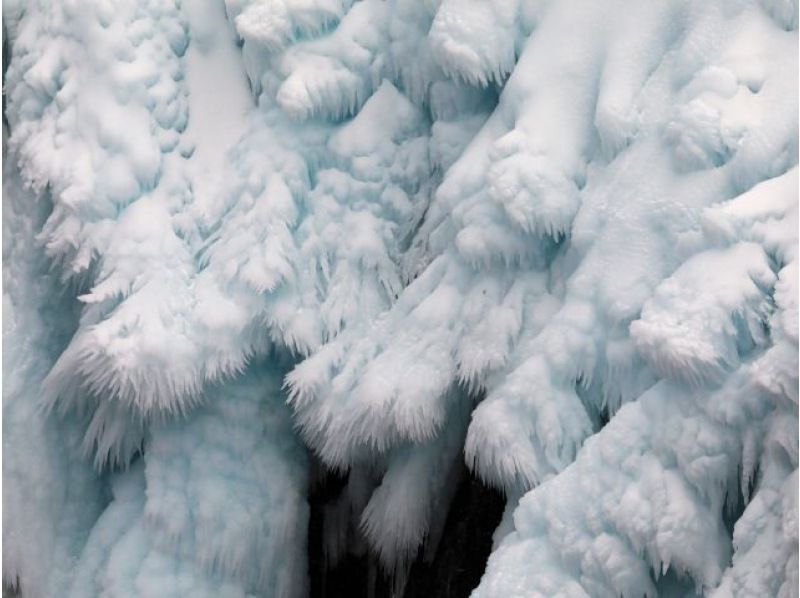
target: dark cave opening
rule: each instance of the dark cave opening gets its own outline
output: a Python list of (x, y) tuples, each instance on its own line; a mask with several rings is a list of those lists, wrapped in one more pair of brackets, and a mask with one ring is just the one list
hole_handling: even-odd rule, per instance
[(479, 582), (491, 551), (492, 536), (502, 517), (505, 501), (503, 494), (485, 485), (465, 468), (449, 510), (440, 541), (432, 558), (423, 559), (422, 550), (412, 565), (403, 592), (396, 595), (392, 591), (392, 580), (381, 571), (375, 560), (365, 553), (358, 556), (350, 554), (329, 570), (326, 566), (323, 544), (323, 535), (325, 506), (341, 492), (348, 478), (329, 473), (313, 488), (309, 498), (310, 510), (308, 545), (311, 598), (467, 598)]
[(369, 598), (381, 596), (389, 596), (388, 580), (378, 573), (374, 563), (370, 563), (366, 554), (359, 555), (349, 554), (333, 567), (327, 567), (324, 543), (325, 511), (327, 506), (339, 498), (347, 483), (348, 475), (340, 475), (335, 472), (326, 472), (321, 474), (317, 470), (317, 481), (312, 487), (309, 497), (310, 510), (308, 536), (308, 558), (311, 598)]
[(432, 562), (427, 564), (419, 557), (412, 567), (403, 598), (466, 598), (478, 584), (483, 574), (492, 546), (492, 536), (502, 517), (505, 505), (505, 500), (502, 493), (485, 485), (469, 471), (462, 479), (450, 508), (442, 537)]

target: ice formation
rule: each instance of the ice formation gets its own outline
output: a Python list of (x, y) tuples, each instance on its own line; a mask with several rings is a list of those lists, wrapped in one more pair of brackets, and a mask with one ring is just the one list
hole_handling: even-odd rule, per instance
[[(520, 527), (529, 507), (552, 486), (553, 506), (574, 494), (579, 509), (595, 508), (588, 498), (607, 495), (613, 505), (614, 471), (640, 450), (658, 455), (659, 447), (614, 435), (605, 457), (602, 441), (614, 428), (598, 430), (605, 418), (622, 421), (631, 410), (672, 400), (678, 427), (725, 425), (734, 438), (741, 433), (730, 420), (714, 421), (684, 395), (707, 401), (755, 374), (779, 396), (790, 417), (796, 418), (796, 353), (772, 348), (785, 335), (768, 322), (779, 276), (797, 268), (787, 251), (796, 236), (796, 170), (787, 171), (796, 163), (796, 31), (776, 13), (748, 3), (663, 3), (649, 8), (630, 3), (563, 2), (540, 8), (532, 31), (503, 89), (496, 109), (444, 176), (418, 235), (429, 264), (366, 334), (347, 331), (302, 363), (289, 376), (303, 429), (332, 463), (356, 461), (361, 450), (384, 450), (396, 443), (424, 441), (449, 425), (454, 386), (486, 392), (472, 415), (465, 446), (467, 462), (485, 479), (515, 496), (539, 484), (516, 512), (517, 531), (494, 555), (478, 595), (635, 595), (656, 591), (658, 575), (671, 568), (703, 590), (719, 585), (732, 547), (722, 522), (725, 508), (736, 511), (738, 467), (751, 476), (767, 452), (754, 435), (745, 454), (733, 440), (708, 439), (717, 445), (704, 460), (725, 462), (696, 467), (687, 482), (674, 454), (663, 458), (664, 479), (674, 480), (686, 510), (671, 515), (698, 519), (697, 529), (656, 537), (660, 518), (670, 517), (654, 486), (635, 487), (647, 469), (626, 473), (652, 521), (633, 538), (621, 530), (601, 537), (597, 563), (579, 561), (588, 548), (563, 529), (577, 514), (567, 511), (559, 520), (543, 505), (538, 526), (550, 530), (538, 551), (504, 547), (529, 543)], [(757, 228), (783, 229), (783, 250), (752, 235), (722, 235), (713, 215), (727, 202), (762, 180), (781, 176), (760, 203), (782, 194), (784, 206)], [(592, 539), (631, 514), (593, 514), (582, 532)], [(610, 467), (586, 464), (599, 481), (568, 485), (583, 456), (608, 459)], [(437, 45), (439, 53), (456, 47), (448, 72), (480, 64), (461, 55), (456, 43)], [(502, 77), (502, 62), (464, 79), (476, 83)], [(697, 547), (683, 562), (673, 554), (693, 539)], [(760, 481), (749, 480), (743, 500), (758, 495)], [(645, 443), (654, 443), (652, 425), (637, 431)], [(782, 555), (780, 563), (797, 562), (795, 546)], [(638, 576), (615, 581), (614, 575), (635, 567)], [(790, 447), (796, 442), (796, 426), (783, 429)], [(686, 453), (705, 450), (690, 435)], [(553, 568), (535, 565), (550, 550)], [(765, 364), (744, 368), (766, 350)], [(796, 450), (788, 456), (788, 474), (796, 467)], [(767, 409), (772, 399), (763, 395), (757, 409)], [(681, 400), (693, 410), (681, 415)], [(576, 562), (562, 562), (574, 551)]]
[[(41, 248), (35, 239), (51, 208), (46, 199), (25, 190), (9, 159), (5, 161), (3, 181), (3, 557), (3, 578), (25, 587), (31, 596), (56, 596), (71, 580), (70, 558), (79, 551), (106, 502), (100, 481), (95, 479), (91, 464), (81, 458), (81, 419), (73, 416), (56, 422), (41, 417), (39, 385), (73, 332), (77, 303), (64, 294)], [(63, 298), (61, 307), (50, 304), (55, 297)]]
[(653, 596), (692, 591), (712, 596), (796, 595), (798, 572), (797, 3), (792, 0), (612, 0), (118, 0), (5, 2), (2, 16), (11, 60), (5, 73), (4, 190), (3, 579), (27, 596), (302, 596), (308, 593), (306, 550), (311, 456), (349, 476), (344, 492), (324, 511), (327, 564), (365, 544), (401, 592), (412, 560), (435, 550), (463, 465), (507, 496), (507, 510), (476, 596)]

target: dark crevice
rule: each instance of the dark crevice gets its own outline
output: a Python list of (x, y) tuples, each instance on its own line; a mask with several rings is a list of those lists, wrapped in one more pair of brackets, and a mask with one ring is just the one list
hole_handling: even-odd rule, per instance
[[(462, 477), (450, 508), (436, 552), (424, 559), (421, 552), (411, 567), (401, 598), (466, 598), (479, 583), (491, 550), (493, 534), (500, 522), (506, 503), (501, 493), (486, 486), (471, 474)], [(331, 504), (341, 493), (347, 482), (347, 477), (328, 472), (313, 485), (310, 495), (309, 554), (310, 598), (394, 598), (392, 591), (392, 580), (380, 570), (375, 558), (361, 550), (353, 550), (331, 569), (326, 567), (323, 543), (324, 516), (325, 506)]]
[(312, 475), (315, 479), (309, 496), (310, 516), (309, 520), (308, 549), (310, 588), (310, 598), (378, 598), (390, 595), (390, 581), (380, 572), (376, 561), (363, 550), (348, 546), (347, 554), (333, 567), (327, 567), (324, 543), (325, 515), (326, 506), (332, 505), (341, 495), (347, 484), (348, 476), (330, 472), (321, 472), (319, 463), (315, 463), (313, 467), (315, 471)]
[(470, 473), (462, 479), (452, 503), (438, 548), (431, 562), (426, 564), (420, 557), (412, 567), (403, 598), (466, 598), (478, 584), (483, 573), (492, 547), (492, 535), (500, 522), (505, 505), (505, 500), (501, 493), (485, 485)]

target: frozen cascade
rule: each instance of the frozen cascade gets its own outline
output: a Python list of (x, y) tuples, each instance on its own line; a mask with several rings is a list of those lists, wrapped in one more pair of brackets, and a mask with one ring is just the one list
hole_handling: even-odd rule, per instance
[(798, 573), (797, 0), (609, 0), (10, 0), (4, 3), (3, 396), (3, 580), (26, 596), (299, 596), (339, 593), (369, 596), (619, 596), (796, 596)]

